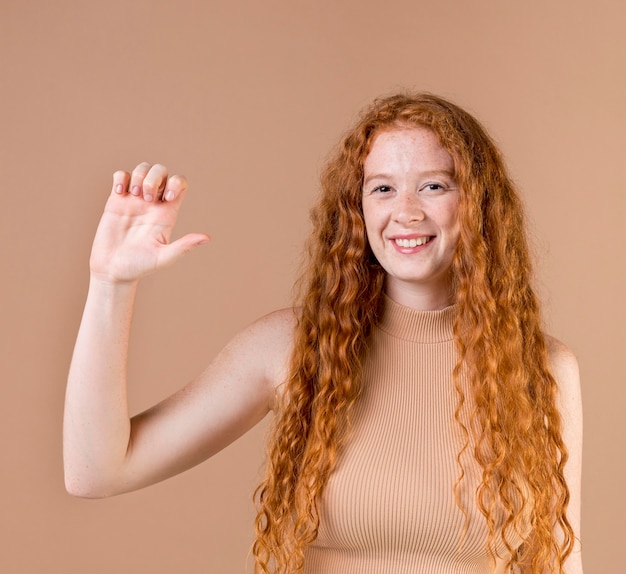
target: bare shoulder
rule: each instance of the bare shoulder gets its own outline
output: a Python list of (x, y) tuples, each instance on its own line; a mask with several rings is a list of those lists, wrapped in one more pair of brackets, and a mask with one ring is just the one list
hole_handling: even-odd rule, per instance
[(247, 339), (247, 343), (253, 343), (255, 350), (262, 351), (266, 358), (275, 360), (290, 355), (293, 344), (293, 335), (296, 324), (296, 316), (293, 308), (285, 308), (270, 313), (256, 320), (243, 331), (238, 337)]
[(286, 337), (292, 337), (296, 322), (296, 314), (294, 308), (284, 308), (272, 312), (259, 318), (251, 324), (248, 328), (251, 332), (255, 332), (259, 334), (268, 335), (281, 338)]
[(266, 383), (270, 398), (270, 408), (274, 407), (275, 390), (285, 381), (288, 374), (290, 359), (293, 347), (294, 331), (297, 321), (295, 310), (291, 308), (285, 308), (270, 313), (256, 320), (237, 335), (221, 353), (223, 355), (236, 355), (237, 361), (253, 365), (259, 365), (262, 369), (262, 378)]
[(559, 383), (563, 378), (563, 383), (567, 384), (567, 381), (573, 378), (578, 379), (579, 374), (578, 363), (576, 357), (570, 348), (558, 339), (549, 335), (545, 335), (546, 342), (550, 365), (553, 375)]
[(582, 416), (580, 380), (578, 362), (576, 357), (570, 348), (562, 342), (551, 336), (545, 335), (551, 372), (558, 384), (560, 405), (564, 415), (568, 416), (578, 423)]

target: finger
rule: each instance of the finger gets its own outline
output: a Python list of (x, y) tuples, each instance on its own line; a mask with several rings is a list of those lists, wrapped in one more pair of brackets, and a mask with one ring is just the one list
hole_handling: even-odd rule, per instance
[(144, 200), (151, 201), (154, 199), (161, 200), (167, 181), (167, 168), (160, 164), (156, 164), (150, 167), (143, 180), (142, 189)]
[(135, 196), (141, 196), (142, 192), (142, 187), (144, 179), (150, 169), (151, 165), (146, 162), (144, 162), (136, 166), (131, 175), (130, 184), (130, 193)]
[(183, 197), (187, 189), (188, 185), (187, 179), (181, 175), (172, 175), (167, 181), (163, 196), (163, 201), (172, 202)]
[(210, 237), (206, 234), (197, 233), (193, 233), (184, 236), (169, 244), (162, 246), (160, 256), (161, 264), (164, 266), (169, 266), (186, 254), (197, 247), (210, 241)]
[(130, 180), (130, 174), (124, 171), (116, 171), (113, 175), (113, 186), (112, 191), (118, 194), (124, 194), (128, 189), (128, 184)]

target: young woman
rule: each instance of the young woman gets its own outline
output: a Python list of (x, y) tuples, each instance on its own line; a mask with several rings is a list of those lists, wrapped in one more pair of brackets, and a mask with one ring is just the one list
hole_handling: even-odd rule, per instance
[(454, 104), (430, 94), (397, 95), (375, 101), (345, 138), (323, 173), (323, 194), (314, 214), (308, 266), (297, 307), (265, 316), (238, 335), (196, 380), (149, 410), (130, 419), (126, 400), (126, 357), (134, 296), (139, 278), (171, 263), (209, 238), (194, 233), (169, 244), (169, 237), (188, 184), (182, 176), (169, 177), (164, 166), (141, 164), (131, 173), (115, 172), (112, 191), (94, 241), (89, 292), (68, 381), (65, 426), (65, 462), (67, 491), (78, 496), (101, 497), (140, 488), (189, 468), (223, 448), (273, 410), (275, 415), (266, 477), (257, 491), (258, 507), (254, 552), (258, 572), (355, 573), (582, 573), (579, 545), (582, 422), (577, 364), (568, 348), (541, 332), (540, 308), (533, 290), (521, 205), (496, 147), (477, 121)]

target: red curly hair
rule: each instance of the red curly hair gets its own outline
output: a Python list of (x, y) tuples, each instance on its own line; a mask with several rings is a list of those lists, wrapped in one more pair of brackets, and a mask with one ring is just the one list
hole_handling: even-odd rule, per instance
[[(569, 495), (563, 472), (567, 458), (556, 401), (557, 385), (549, 370), (546, 342), (541, 327), (539, 304), (531, 285), (531, 263), (525, 233), (522, 206), (496, 146), (476, 119), (454, 104), (431, 94), (402, 94), (376, 100), (344, 138), (322, 173), (322, 196), (312, 213), (313, 231), (308, 245), (309, 261), (303, 274), (289, 378), (285, 384), (270, 439), (266, 477), (257, 489), (256, 540), (253, 547), (256, 572), (301, 573), (305, 547), (316, 538), (319, 524), (317, 504), (340, 453), (350, 409), (359, 395), (363, 360), (369, 333), (378, 320), (385, 274), (368, 246), (361, 205), (364, 160), (377, 132), (395, 127), (418, 126), (431, 129), (454, 160), (456, 177), (461, 191), (459, 210), (460, 237), (452, 268), (456, 314), (454, 329), (458, 361), (453, 373), (458, 396), (456, 419), (466, 435), (465, 447), (457, 459), (461, 469), (457, 487), (463, 478), (461, 455), (469, 448), (482, 469), (482, 479), (476, 493), (476, 503), (490, 531), (485, 547), (494, 559), (496, 543), (504, 543), (510, 553), (509, 567), (524, 565), (533, 573), (563, 573), (563, 562), (573, 548), (574, 534), (565, 514)], [(461, 372), (470, 382), (471, 396), (465, 396), (459, 383)], [(525, 543), (518, 547), (512, 541), (521, 536)], [(469, 409), (469, 419), (460, 414)]]

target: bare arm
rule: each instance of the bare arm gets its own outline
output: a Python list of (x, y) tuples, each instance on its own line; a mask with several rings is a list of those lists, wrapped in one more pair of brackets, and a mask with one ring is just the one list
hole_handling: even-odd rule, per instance
[(580, 380), (578, 365), (576, 358), (566, 346), (554, 338), (548, 338), (548, 349), (550, 356), (552, 373), (557, 382), (559, 390), (559, 407), (563, 423), (563, 438), (569, 457), (565, 467), (565, 478), (567, 482), (570, 494), (567, 515), (576, 538), (572, 554), (567, 559), (564, 570), (566, 574), (583, 574), (580, 536), (581, 532), (581, 494), (582, 472), (583, 420)]
[[(563, 424), (562, 435), (569, 457), (565, 467), (565, 478), (569, 488), (570, 496), (567, 512), (567, 516), (576, 537), (573, 550), (564, 565), (564, 574), (583, 574), (580, 537), (581, 525), (581, 490), (583, 425), (581, 392), (578, 365), (575, 356), (564, 344), (551, 337), (547, 337), (548, 349), (552, 374), (555, 378), (559, 389), (558, 405), (562, 418)], [(530, 574), (530, 570), (528, 566), (520, 571), (524, 574)]]
[(64, 457), (66, 485), (69, 492), (78, 496), (101, 497), (137, 489), (182, 471), (202, 461), (242, 434), (262, 418), (270, 408), (275, 386), (282, 377), (289, 351), (293, 317), (290, 311), (279, 312), (263, 318), (236, 337), (200, 376), (169, 398), (131, 420), (128, 413), (126, 371), (129, 334), (137, 284), (140, 278), (173, 262), (209, 238), (204, 234), (190, 234), (170, 244), (169, 240), (186, 187), (186, 179), (176, 176), (168, 179), (165, 167), (140, 164), (131, 175), (116, 171), (113, 188), (95, 238), (90, 264), (91, 278), (88, 296), (68, 379), (64, 425)]

